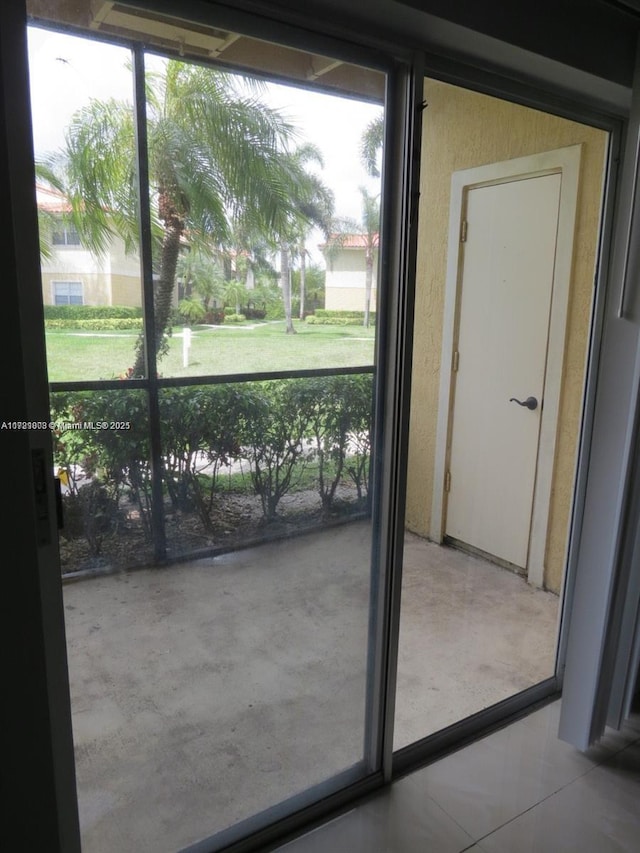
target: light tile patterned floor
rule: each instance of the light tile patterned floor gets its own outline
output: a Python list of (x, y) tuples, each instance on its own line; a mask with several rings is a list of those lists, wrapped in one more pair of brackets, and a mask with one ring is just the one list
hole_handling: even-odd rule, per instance
[(584, 755), (556, 738), (560, 702), (555, 702), (527, 717), (395, 783), (341, 817), (278, 849), (285, 853), (425, 853), (589, 853), (638, 853), (640, 846), (640, 715), (633, 716), (620, 732), (609, 732), (599, 745)]

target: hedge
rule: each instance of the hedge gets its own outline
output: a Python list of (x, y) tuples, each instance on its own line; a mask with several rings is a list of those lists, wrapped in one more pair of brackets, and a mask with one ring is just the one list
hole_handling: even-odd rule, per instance
[[(248, 460), (253, 488), (260, 498), (265, 521), (272, 521), (285, 494), (293, 489), (310, 461), (318, 467), (317, 490), (323, 514), (330, 514), (340, 480), (349, 477), (356, 486), (359, 499), (367, 496), (371, 442), (372, 377), (367, 374), (163, 389), (160, 398), (162, 468), (167, 496), (175, 509), (196, 511), (205, 527), (211, 526), (211, 510), (218, 491), (218, 477), (224, 466), (234, 459)], [(145, 393), (128, 389), (53, 393), (51, 416), (54, 422), (82, 424), (84, 428), (54, 431), (54, 463), (69, 473), (68, 511), (83, 523), (62, 533), (69, 538), (84, 534), (93, 553), (99, 553), (102, 537), (115, 531), (123, 521), (125, 504), (134, 503), (146, 534), (151, 537), (151, 476), (147, 405)], [(87, 424), (110, 424), (115, 428), (91, 429)], [(74, 479), (79, 469), (91, 480)], [(208, 464), (207, 475), (202, 474), (203, 460)]]
[(329, 318), (319, 317), (315, 315), (311, 315), (306, 318), (305, 323), (312, 325), (323, 325), (342, 326), (363, 325), (363, 318), (358, 322), (352, 319), (346, 318)]
[(131, 318), (113, 319), (104, 318), (106, 319), (80, 319), (76, 320), (66, 319), (61, 319), (45, 320), (45, 329), (78, 329), (90, 331), (138, 330), (142, 329), (143, 323), (142, 319)]
[[(362, 325), (364, 322), (364, 311), (331, 310), (325, 309), (316, 309), (315, 313), (307, 318), (307, 322), (318, 325)], [(369, 317), (369, 321), (370, 325), (375, 325), (376, 316), (375, 312), (370, 312)]]
[(130, 306), (100, 306), (78, 305), (44, 305), (44, 320), (75, 320), (124, 319), (142, 318), (142, 308)]

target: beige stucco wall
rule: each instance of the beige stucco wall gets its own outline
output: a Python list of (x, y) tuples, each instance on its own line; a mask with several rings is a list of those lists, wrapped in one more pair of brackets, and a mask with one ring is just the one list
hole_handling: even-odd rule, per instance
[(584, 382), (607, 136), (604, 132), (557, 117), (427, 79), (423, 93), (428, 106), (424, 111), (412, 394), (406, 522), (409, 529), (424, 536), (429, 536), (432, 502), (446, 270), (451, 176), (454, 171), (497, 162), (582, 143), (581, 166), (573, 268), (568, 316), (561, 402), (545, 565), (545, 587), (556, 591), (560, 590), (566, 549)]
[(142, 302), (142, 287), (140, 277), (136, 277), (129, 275), (111, 274), (111, 304), (115, 306), (141, 306)]
[[(364, 287), (337, 287), (325, 286), (325, 309), (330, 310), (355, 311), (361, 312), (364, 311)], [(370, 311), (376, 312), (376, 287), (372, 288)]]
[(42, 283), (43, 301), (45, 305), (54, 305), (53, 290), (53, 282), (62, 281), (78, 281), (83, 283), (83, 305), (141, 306), (141, 286), (140, 279), (129, 276), (87, 272), (78, 273), (63, 271), (50, 273), (43, 271), (41, 275)]
[[(364, 249), (349, 248), (337, 252), (327, 263), (325, 285), (325, 309), (332, 310), (364, 311), (366, 266)], [(376, 306), (378, 263), (378, 251), (374, 249), (373, 283), (371, 297), (370, 310), (375, 312)]]
[(136, 255), (125, 254), (123, 241), (118, 237), (114, 237), (107, 253), (101, 256), (96, 255), (80, 246), (53, 247), (51, 257), (41, 261), (41, 271), (44, 304), (53, 304), (53, 294), (52, 281), (81, 281), (83, 285), (83, 299), (85, 305), (113, 305), (138, 306), (142, 305), (140, 270), (140, 263)]
[(54, 305), (53, 290), (53, 282), (66, 281), (83, 282), (83, 305), (112, 305), (110, 298), (110, 276), (101, 273), (89, 272), (72, 272), (64, 270), (50, 273), (43, 271), (41, 276), (42, 282), (44, 304)]

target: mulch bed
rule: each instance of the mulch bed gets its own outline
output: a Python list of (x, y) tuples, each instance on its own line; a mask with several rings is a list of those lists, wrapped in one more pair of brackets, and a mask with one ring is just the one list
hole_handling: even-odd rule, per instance
[[(206, 553), (222, 552), (287, 537), (338, 523), (362, 514), (365, 510), (364, 501), (358, 500), (355, 488), (344, 484), (336, 495), (330, 518), (323, 517), (317, 492), (310, 490), (293, 493), (282, 498), (277, 518), (267, 524), (264, 520), (259, 496), (239, 494), (220, 494), (213, 508), (209, 526), (205, 527), (202, 520), (196, 512), (175, 511), (168, 505), (165, 520), (168, 560), (198, 558)], [(61, 573), (68, 578), (155, 565), (155, 559), (151, 537), (144, 530), (137, 510), (131, 509), (119, 520), (116, 530), (101, 535), (92, 550), (85, 537), (70, 538), (60, 537)]]

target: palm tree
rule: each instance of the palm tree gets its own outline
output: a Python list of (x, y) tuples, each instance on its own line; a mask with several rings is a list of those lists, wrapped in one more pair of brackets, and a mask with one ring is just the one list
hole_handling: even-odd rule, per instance
[(372, 289), (374, 260), (374, 254), (379, 244), (380, 203), (379, 196), (370, 195), (365, 187), (360, 187), (362, 199), (362, 214), (360, 226), (360, 232), (364, 240), (365, 248), (365, 304), (363, 325), (368, 328), (370, 319), (370, 309)]
[[(190, 244), (229, 245), (234, 230), (241, 228), (248, 232), (286, 233), (293, 219), (305, 218), (306, 186), (302, 166), (287, 150), (295, 135), (294, 127), (259, 100), (256, 83), (248, 95), (234, 76), (219, 70), (170, 60), (163, 72), (147, 76), (147, 120), (149, 175), (154, 214), (152, 229), (157, 259), (157, 279), (154, 292), (154, 332), (157, 351), (162, 352), (169, 323), (180, 246), (186, 239)], [(104, 251), (112, 234), (120, 234), (128, 251), (137, 245), (138, 234), (133, 110), (129, 104), (115, 100), (93, 101), (75, 115), (68, 129), (63, 159), (66, 187), (73, 208), (76, 225), (86, 246), (96, 251)], [(144, 375), (145, 355), (141, 337), (131, 375)]]
[(372, 177), (380, 177), (380, 171), (378, 167), (378, 156), (383, 147), (384, 127), (384, 113), (369, 122), (361, 137), (360, 154), (361, 160), (368, 174)]
[[(294, 210), (284, 230), (279, 234), (280, 266), (280, 274), (286, 322), (285, 330), (287, 334), (295, 334), (292, 318), (291, 289), (291, 266), (290, 262), (292, 253), (299, 253), (304, 265), (305, 241), (312, 225), (319, 227), (328, 235), (332, 219), (334, 200), (333, 194), (315, 173), (307, 171), (307, 166), (313, 163), (323, 168), (324, 163), (321, 152), (316, 145), (305, 143), (297, 148), (289, 157), (292, 173), (298, 175), (299, 189)], [(303, 289), (300, 295), (303, 301)]]
[[(40, 257), (41, 261), (46, 261), (51, 259), (53, 255), (53, 235), (55, 230), (60, 227), (61, 221), (59, 214), (53, 213), (45, 208), (38, 205), (38, 224)], [(55, 172), (47, 162), (37, 160), (35, 166), (36, 183), (59, 192), (62, 200), (64, 196), (64, 191)]]
[(247, 294), (247, 288), (244, 280), (236, 279), (232, 279), (225, 283), (224, 294), (225, 303), (228, 304), (232, 303), (235, 307), (234, 309), (236, 316), (242, 313), (242, 300), (246, 298)]
[(201, 300), (205, 313), (209, 311), (211, 301), (220, 299), (223, 295), (225, 285), (222, 268), (213, 254), (195, 247), (180, 254), (177, 265), (177, 272), (178, 280), (182, 282), (184, 297), (188, 299), (193, 296), (193, 290), (197, 293)]
[(300, 263), (299, 278), (299, 319), (304, 321), (305, 313), (306, 287), (306, 264), (308, 253), (305, 243), (304, 237), (301, 238), (297, 250), (297, 255)]

